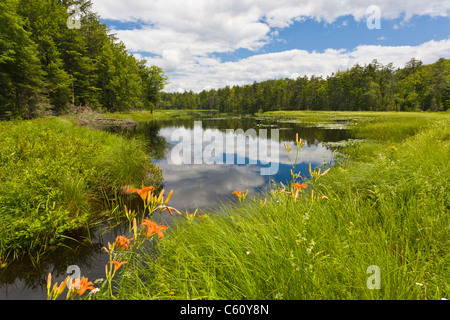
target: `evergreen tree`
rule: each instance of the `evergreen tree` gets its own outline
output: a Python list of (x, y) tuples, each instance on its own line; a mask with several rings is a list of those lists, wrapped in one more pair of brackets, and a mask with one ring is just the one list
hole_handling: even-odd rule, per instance
[(317, 110), (406, 111), (424, 110), (437, 111), (448, 110), (450, 103), (450, 60), (442, 58), (432, 65), (423, 65), (421, 61), (413, 58), (402, 68), (395, 70), (391, 62), (384, 66), (375, 60), (364, 66), (356, 64), (351, 68), (344, 71), (338, 71), (325, 79), (315, 76), (309, 78), (305, 76), (295, 79), (286, 79), (268, 80), (250, 85), (227, 87), (217, 89), (205, 90), (197, 94), (190, 92), (183, 93), (183, 100), (179, 100), (180, 94), (164, 94), (164, 106), (170, 108), (179, 108), (185, 106), (186, 101), (190, 101), (189, 108), (216, 109), (222, 112), (252, 114), (259, 111), (286, 110)]
[(160, 100), (160, 92), (168, 82), (168, 79), (161, 68), (156, 66), (147, 67), (145, 64), (145, 61), (140, 61), (138, 67), (139, 65), (139, 73), (142, 83), (142, 88), (143, 92), (142, 97), (145, 109), (150, 109), (153, 113), (153, 110), (158, 104)]
[(39, 110), (46, 109), (58, 114), (67, 110), (70, 105), (81, 106), (88, 106), (94, 109), (105, 109), (111, 111), (120, 111), (145, 108), (151, 109), (158, 104), (160, 93), (167, 82), (167, 78), (162, 70), (156, 66), (148, 67), (127, 52), (124, 44), (119, 41), (92, 11), (92, 3), (88, 0), (7, 0), (0, 3), (0, 117), (31, 117), (37, 115)]
[(32, 41), (30, 32), (26, 31), (21, 17), (18, 13), (19, 3), (17, 0), (3, 0), (0, 4), (0, 116), (7, 117), (33, 117), (43, 88), (43, 72), (40, 66), (38, 55), (38, 46)]

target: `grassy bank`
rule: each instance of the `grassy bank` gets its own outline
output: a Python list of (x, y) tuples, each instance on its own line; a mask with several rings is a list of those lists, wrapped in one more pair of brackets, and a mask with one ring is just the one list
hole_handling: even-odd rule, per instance
[(88, 225), (98, 214), (94, 208), (101, 199), (103, 192), (113, 193), (122, 186), (133, 184), (138, 186), (142, 183), (153, 183), (162, 179), (159, 170), (152, 164), (144, 151), (143, 143), (137, 140), (131, 140), (105, 132), (79, 127), (72, 120), (61, 118), (45, 118), (29, 121), (0, 122), (0, 260), (17, 256), (25, 252), (43, 252), (50, 246), (58, 243), (78, 228)]
[(372, 118), (380, 120), (412, 119), (416, 119), (418, 121), (423, 121), (427, 119), (434, 119), (449, 116), (450, 112), (398, 112), (388, 111), (384, 112), (362, 111), (308, 111), (269, 111), (260, 115), (264, 116), (290, 118), (297, 118), (303, 121), (310, 121), (315, 123), (319, 121), (329, 121), (342, 120), (357, 119)]
[[(344, 150), (345, 160), (316, 181), (307, 181), (308, 188), (296, 199), (276, 188), (269, 194), (260, 198), (233, 205), (229, 204), (209, 214), (207, 219), (179, 220), (161, 241), (160, 255), (156, 262), (151, 254), (140, 256), (142, 267), (123, 278), (119, 292), (120, 298), (139, 299), (437, 299), (450, 298), (449, 277), (449, 210), (450, 206), (449, 185), (450, 132), (447, 115), (418, 116), (398, 114), (394, 117), (378, 115), (353, 127), (366, 142), (348, 145)], [(368, 268), (374, 265), (379, 267), (381, 289), (368, 289), (367, 282), (369, 277)], [(325, 114), (307, 115), (324, 120)]]
[(159, 120), (182, 119), (190, 119), (194, 113), (203, 114), (207, 112), (200, 110), (171, 110), (167, 111), (161, 110), (156, 110), (152, 112), (148, 111), (140, 111), (120, 113), (102, 113), (80, 114), (71, 114), (67, 116), (67, 117), (79, 122), (87, 121), (86, 122), (105, 119), (120, 120), (130, 121), (137, 122), (145, 122)]
[(435, 121), (440, 120), (450, 120), (450, 112), (387, 112), (351, 111), (275, 111), (262, 114), (262, 116), (294, 119), (301, 123), (314, 125), (322, 123), (346, 122), (355, 132), (356, 137), (364, 139), (391, 141), (401, 141), (410, 136), (415, 134)]

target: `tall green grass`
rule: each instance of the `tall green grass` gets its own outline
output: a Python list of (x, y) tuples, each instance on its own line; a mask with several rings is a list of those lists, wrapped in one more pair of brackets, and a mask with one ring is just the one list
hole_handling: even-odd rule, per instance
[(146, 122), (158, 120), (168, 120), (176, 118), (177, 119), (188, 119), (192, 118), (192, 114), (196, 112), (195, 110), (187, 110), (183, 112), (182, 110), (174, 110), (169, 112), (162, 110), (156, 110), (152, 113), (149, 111), (140, 111), (121, 113), (108, 113), (110, 112), (103, 113), (81, 114), (74, 114), (66, 115), (67, 118), (71, 118), (80, 121), (89, 121), (101, 119), (128, 120), (136, 122)]
[(27, 121), (0, 122), (0, 260), (18, 256), (25, 252), (42, 252), (49, 246), (57, 244), (75, 230), (86, 226), (99, 215), (95, 209), (97, 204), (102, 201), (102, 195), (113, 193), (123, 186), (133, 184), (139, 187), (141, 183), (158, 183), (161, 179), (161, 173), (150, 161), (144, 150), (143, 142), (127, 139), (110, 133), (83, 128), (68, 119), (58, 118), (44, 118)]
[[(372, 139), (359, 145), (348, 147), (345, 151), (349, 157), (345, 162), (333, 167), (327, 175), (310, 184), (308, 190), (295, 203), (290, 195), (277, 192), (241, 203), (229, 204), (209, 214), (207, 219), (188, 222), (179, 219), (161, 242), (161, 251), (156, 260), (153, 254), (140, 256), (142, 267), (125, 275), (119, 293), (122, 298), (133, 299), (438, 299), (450, 297), (449, 211), (450, 207), (449, 185), (450, 131), (445, 119), (434, 123), (406, 124), (398, 130), (396, 121), (382, 124), (368, 123), (369, 127), (357, 129), (366, 137), (370, 134)], [(367, 282), (370, 275), (366, 270), (374, 264), (381, 269), (380, 289), (368, 289)], [(398, 131), (393, 135), (377, 132), (381, 126)], [(319, 199), (322, 194), (331, 200)], [(311, 198), (311, 189), (317, 197)]]

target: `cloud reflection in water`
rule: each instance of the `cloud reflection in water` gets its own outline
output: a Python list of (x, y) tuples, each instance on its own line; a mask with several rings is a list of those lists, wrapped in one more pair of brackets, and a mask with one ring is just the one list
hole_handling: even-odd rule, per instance
[[(163, 128), (159, 131), (159, 135), (165, 138), (173, 147), (167, 150), (165, 157), (154, 162), (163, 170), (165, 189), (175, 191), (170, 204), (182, 210), (193, 210), (197, 208), (205, 208), (215, 206), (230, 199), (236, 200), (232, 193), (236, 190), (249, 190), (249, 196), (259, 193), (273, 181), (285, 183), (289, 182), (291, 165), (288, 154), (284, 147), (284, 142), (292, 148), (291, 152), (295, 158), (296, 144), (292, 141), (271, 141), (263, 137), (255, 136), (245, 139), (244, 135), (235, 135), (234, 150), (226, 147), (226, 137), (232, 134), (230, 130), (225, 132), (217, 129), (202, 128), (203, 134), (207, 133), (219, 139), (207, 141), (203, 141), (202, 150), (208, 147), (223, 153), (214, 155), (203, 159), (202, 164), (194, 164), (194, 138), (191, 138), (191, 164), (176, 164), (172, 161), (171, 152), (177, 144), (187, 142), (178, 140), (172, 141), (173, 132), (181, 128), (193, 137), (194, 128), (176, 127), (172, 126)], [(321, 143), (316, 144), (305, 144), (297, 162), (296, 172), (300, 171), (303, 176), (307, 176), (309, 162), (314, 166), (332, 162), (333, 152)], [(266, 144), (269, 157), (260, 161), (259, 157), (249, 150), (249, 140), (259, 145)], [(268, 176), (261, 175), (261, 168), (271, 165), (278, 169), (274, 175)], [(278, 155), (274, 156), (270, 153), (270, 142), (277, 149)], [(234, 164), (227, 164), (226, 157), (234, 157)], [(278, 163), (267, 164), (267, 160)], [(224, 142), (222, 147), (217, 144)], [(179, 144), (177, 150), (181, 149)]]

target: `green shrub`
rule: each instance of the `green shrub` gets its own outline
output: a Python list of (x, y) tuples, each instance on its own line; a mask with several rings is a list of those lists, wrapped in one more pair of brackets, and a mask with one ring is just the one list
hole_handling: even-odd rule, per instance
[(47, 246), (61, 241), (67, 233), (77, 228), (85, 226), (99, 213), (94, 211), (94, 203), (100, 201), (104, 193), (113, 192), (126, 185), (157, 184), (161, 182), (161, 173), (145, 153), (143, 142), (124, 138), (110, 133), (80, 127), (70, 120), (59, 118), (44, 118), (26, 121), (0, 122), (0, 257), (12, 253), (17, 255), (26, 251), (43, 250)]

